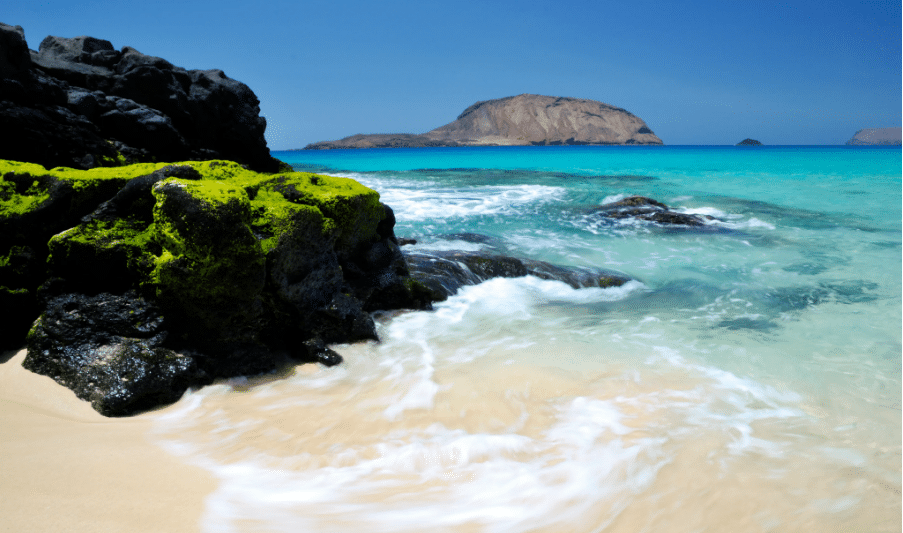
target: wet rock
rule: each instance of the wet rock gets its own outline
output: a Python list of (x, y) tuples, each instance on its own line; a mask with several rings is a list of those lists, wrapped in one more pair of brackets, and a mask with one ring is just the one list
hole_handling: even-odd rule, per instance
[(123, 416), (178, 400), (190, 385), (207, 382), (208, 378), (191, 356), (162, 347), (167, 335), (161, 310), (150, 302), (139, 298), (135, 294), (113, 295), (105, 293), (90, 297), (70, 294), (52, 298), (28, 336), (28, 354), (23, 364), (28, 370), (48, 376), (74, 391), (79, 398), (90, 402), (97, 411), (106, 416)]
[(531, 275), (547, 280), (561, 281), (575, 288), (599, 287), (604, 288), (623, 285), (630, 279), (620, 274), (600, 269), (558, 266), (542, 261), (524, 259), (484, 252), (439, 251), (435, 252), (406, 252), (405, 259), (411, 274), (411, 278), (425, 287), (433, 301), (442, 301), (455, 294), (462, 286), (479, 284), (483, 281), (498, 277), (513, 278)]
[(21, 342), (28, 331), (38, 310), (33, 292), (25, 288), (10, 288), (6, 286), (0, 285), (0, 320), (4, 326), (0, 330), (0, 350), (21, 348)]
[(583, 288), (606, 288), (620, 286), (629, 281), (628, 277), (621, 274), (601, 269), (585, 267), (564, 267), (541, 261), (522, 259), (522, 263), (527, 267), (528, 274), (542, 279), (560, 281), (565, 283), (576, 289)]
[(605, 204), (594, 209), (593, 212), (605, 218), (612, 219), (624, 219), (631, 218), (653, 222), (663, 225), (673, 225), (698, 227), (705, 226), (707, 220), (714, 220), (714, 216), (687, 214), (670, 210), (665, 204), (649, 198), (640, 196), (632, 196), (616, 202)]
[(340, 354), (326, 346), (324, 342), (320, 339), (311, 339), (302, 343), (302, 348), (309, 360), (319, 362), (326, 366), (334, 366), (340, 364), (343, 360)]

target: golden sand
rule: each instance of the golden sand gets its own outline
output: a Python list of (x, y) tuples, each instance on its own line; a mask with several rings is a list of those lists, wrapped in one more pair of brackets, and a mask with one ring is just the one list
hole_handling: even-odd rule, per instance
[(0, 532), (122, 532), (199, 531), (205, 496), (215, 490), (215, 481), (207, 471), (181, 462), (146, 439), (151, 427), (150, 414), (114, 419), (103, 417), (68, 390), (47, 377), (28, 372), (21, 365), (26, 353), (22, 351), (0, 353), (0, 518)]

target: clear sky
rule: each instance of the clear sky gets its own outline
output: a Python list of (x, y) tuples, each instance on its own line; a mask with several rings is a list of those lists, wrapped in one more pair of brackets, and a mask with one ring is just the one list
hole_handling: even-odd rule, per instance
[(3, 0), (0, 22), (24, 27), (29, 47), (35, 50), (46, 35), (69, 37), (88, 35), (109, 40), (118, 49), (127, 45), (189, 69), (219, 68), (254, 89), (268, 122), (267, 139), (271, 149), (289, 149), (359, 133), (421, 133), (448, 123), (473, 102), (526, 93), (594, 99), (624, 108), (641, 117), (666, 144), (734, 144), (749, 136), (768, 144), (842, 144), (863, 127), (901, 127), (901, 1), (766, 0), (673, 2), (657, 1), (398, 1), (299, 0), (287, 1), (209, 1)]

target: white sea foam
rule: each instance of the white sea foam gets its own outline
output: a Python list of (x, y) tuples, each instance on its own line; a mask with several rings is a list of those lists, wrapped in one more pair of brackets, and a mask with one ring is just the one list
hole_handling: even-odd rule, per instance
[(616, 194), (607, 196), (601, 201), (601, 205), (617, 202), (624, 199), (629, 196), (625, 194)]
[(700, 207), (682, 208), (677, 208), (676, 211), (687, 214), (691, 214), (714, 217), (717, 220), (706, 220), (706, 224), (723, 226), (732, 229), (743, 229), (760, 228), (774, 230), (774, 225), (763, 221), (753, 217), (744, 220), (744, 216), (736, 213), (728, 213), (715, 207), (705, 206)]
[(450, 188), (439, 188), (426, 186), (422, 183), (417, 183), (417, 187), (401, 188), (386, 183), (370, 184), (380, 192), (381, 200), (392, 207), (397, 218), (408, 222), (479, 216), (497, 216), (525, 214), (537, 206), (547, 203), (559, 201), (563, 198), (566, 191), (563, 187), (536, 185), (494, 186)]
[[(567, 263), (611, 265), (647, 281), (609, 289), (579, 289), (535, 278), (497, 279), (464, 289), (429, 312), (386, 313), (377, 319), (381, 342), (336, 347), (346, 362), (332, 369), (308, 364), (286, 379), (265, 382), (235, 380), (193, 392), (159, 415), (156, 439), (174, 453), (211, 471), (221, 483), (207, 500), (204, 531), (573, 531), (812, 530), (852, 524), (862, 530), (885, 529), (899, 516), (899, 281), (877, 267), (882, 257), (898, 258), (900, 240), (882, 235), (885, 247), (876, 252), (861, 242), (807, 230), (807, 246), (772, 247), (754, 239), (724, 238), (703, 232), (661, 232), (646, 222), (572, 223), (584, 231), (561, 230), (561, 217), (536, 217), (554, 211), (562, 193), (545, 186), (456, 187), (436, 177), (426, 181), (362, 174), (359, 180), (381, 192), (404, 226), (422, 235), (491, 230), (515, 256), (567, 258)], [(819, 306), (780, 321), (762, 304), (762, 292), (787, 289), (791, 295), (826, 282), (881, 278), (887, 301)], [(778, 238), (799, 236), (763, 220), (705, 205), (682, 211), (719, 217), (714, 224), (733, 229), (776, 231)], [(662, 196), (679, 205), (704, 185), (662, 181)], [(830, 279), (788, 268), (803, 260), (830, 268)], [(417, 246), (477, 249), (482, 245), (462, 241), (430, 242)], [(744, 328), (743, 320), (765, 324), (768, 332)], [(876, 337), (892, 344), (875, 349)]]
[(418, 251), (452, 250), (461, 251), (480, 251), (485, 249), (485, 245), (477, 242), (473, 242), (456, 239), (436, 239), (425, 242), (419, 242), (414, 245), (409, 245), (409, 250)]

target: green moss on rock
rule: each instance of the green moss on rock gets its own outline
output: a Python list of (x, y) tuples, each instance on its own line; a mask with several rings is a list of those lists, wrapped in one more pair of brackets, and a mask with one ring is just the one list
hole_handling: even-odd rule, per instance
[[(338, 242), (352, 246), (372, 239), (376, 234), (376, 226), (383, 216), (378, 193), (350, 179), (299, 172), (264, 174), (251, 171), (234, 162), (226, 161), (188, 162), (174, 163), (192, 167), (200, 173), (204, 182), (228, 182), (225, 188), (212, 185), (196, 185), (191, 188), (193, 193), (208, 199), (224, 198), (242, 188), (252, 201), (261, 193), (260, 203), (274, 204), (284, 201), (294, 204), (314, 207), (332, 221), (339, 233)], [(131, 165), (80, 170), (62, 167), (47, 170), (36, 164), (0, 160), (0, 217), (32, 211), (48, 200), (51, 185), (62, 182), (76, 194), (75, 204), (99, 203), (105, 199), (89, 193), (102, 188), (107, 190), (108, 199), (130, 179), (150, 174), (165, 167), (167, 163), (140, 163)], [(281, 200), (271, 193), (282, 195)]]
[(168, 313), (190, 325), (183, 328), (186, 337), (216, 339), (221, 343), (257, 343), (265, 315), (281, 305), (272, 298), (295, 305), (327, 306), (342, 284), (342, 265), (360, 256), (381, 238), (377, 229), (387, 214), (376, 192), (350, 179), (289, 171), (272, 174), (257, 173), (231, 161), (147, 163), (82, 170), (61, 167), (48, 170), (33, 164), (0, 160), (0, 225), (6, 230), (0, 240), (0, 259), (8, 257), (12, 246), (31, 245), (42, 265), (46, 257), (49, 274), (66, 280), (71, 290), (108, 291), (140, 289), (143, 294), (154, 296)]
[(48, 244), (49, 254), (48, 263), (55, 276), (64, 277), (90, 290), (104, 290), (110, 292), (118, 292), (145, 283), (154, 265), (155, 254), (159, 249), (153, 238), (153, 228), (143, 221), (131, 219), (117, 219), (109, 221), (92, 220), (58, 234), (51, 238)]
[(265, 259), (262, 247), (250, 228), (251, 216), (249, 199), (243, 188), (227, 182), (169, 179), (155, 184), (153, 193), (157, 201), (154, 210), (154, 239), (162, 247), (162, 254), (157, 258), (152, 276), (159, 296), (171, 301), (175, 300), (192, 308), (250, 299), (262, 290)]

